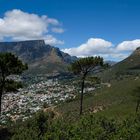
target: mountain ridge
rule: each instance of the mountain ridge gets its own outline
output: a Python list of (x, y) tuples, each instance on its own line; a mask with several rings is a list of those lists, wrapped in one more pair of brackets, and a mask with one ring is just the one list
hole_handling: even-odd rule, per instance
[(137, 47), (139, 48), (135, 48), (137, 49), (133, 51), (128, 57), (112, 66), (111, 68), (105, 71), (100, 75), (103, 80), (109, 80), (117, 78), (123, 75), (130, 75), (135, 74), (135, 75), (139, 74), (140, 70), (140, 47)]
[(35, 72), (37, 75), (38, 71), (40, 73), (49, 73), (53, 71), (55, 71), (62, 72), (66, 70), (67, 65), (77, 59), (76, 57), (73, 57), (68, 54), (61, 51), (60, 50), (59, 48), (54, 47), (50, 45), (45, 44), (45, 41), (43, 40), (30, 40), (26, 41), (10, 42), (0, 42), (0, 52), (10, 52), (18, 56), (21, 60), (29, 65), (29, 70), (32, 74), (33, 71), (37, 71)]

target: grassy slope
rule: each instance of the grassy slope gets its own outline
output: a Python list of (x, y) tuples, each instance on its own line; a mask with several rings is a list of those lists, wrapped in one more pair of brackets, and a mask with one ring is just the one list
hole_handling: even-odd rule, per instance
[[(113, 81), (111, 87), (106, 87), (99, 89), (95, 92), (91, 94), (84, 96), (84, 113), (87, 114), (96, 106), (104, 106), (104, 110), (98, 112), (91, 116), (90, 115), (84, 115), (81, 117), (79, 117), (79, 99), (77, 99), (68, 103), (61, 104), (57, 108), (53, 107), (50, 111), (54, 111), (46, 114), (40, 112), (31, 118), (27, 121), (17, 124), (13, 128), (13, 126), (7, 129), (1, 129), (0, 132), (3, 137), (1, 138), (6, 140), (7, 138), (12, 136), (12, 140), (21, 139), (32, 139), (30, 140), (39, 139), (71, 139), (75, 140), (82, 139), (80, 140), (93, 139), (117, 140), (120, 139), (131, 139), (136, 140), (140, 137), (139, 132), (139, 120), (136, 121), (134, 116), (135, 112), (135, 103), (132, 94), (134, 94), (134, 89), (140, 84), (140, 79), (135, 80), (134, 76), (133, 78), (126, 79), (119, 81)], [(122, 120), (127, 118), (129, 116), (132, 120), (130, 121), (125, 120), (122, 124)], [(130, 114), (132, 114), (133, 119), (131, 118)], [(42, 135), (39, 135), (41, 131)], [(62, 115), (63, 118), (59, 117)], [(113, 117), (113, 121), (111, 120)]]
[[(134, 93), (134, 89), (140, 85), (140, 79), (135, 80), (134, 76), (133, 78), (129, 78), (119, 81), (112, 81), (111, 86), (112, 87), (105, 87), (101, 89), (96, 90), (95, 92), (89, 95), (85, 95), (84, 98), (84, 113), (86, 113), (93, 112), (94, 108), (98, 108), (96, 107), (101, 106), (103, 107), (103, 111), (99, 111), (94, 115), (103, 115), (109, 117), (114, 117), (120, 119), (124, 118), (131, 114), (135, 114), (135, 109), (136, 103), (134, 99), (134, 96), (131, 96), (136, 93)], [(79, 115), (78, 116), (79, 110), (79, 99), (75, 99), (77, 100), (71, 102), (62, 104), (63, 105), (58, 106), (57, 110), (61, 113), (64, 117), (72, 119), (76, 119)]]
[(128, 73), (139, 74), (140, 72), (140, 50), (138, 51), (136, 51), (128, 57), (122, 61), (116, 64), (111, 68), (99, 74), (99, 76), (100, 76), (102, 80), (110, 80), (115, 78), (120, 75), (123, 75)]

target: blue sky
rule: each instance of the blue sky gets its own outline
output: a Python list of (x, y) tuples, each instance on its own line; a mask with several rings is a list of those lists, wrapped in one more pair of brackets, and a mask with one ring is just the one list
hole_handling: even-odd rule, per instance
[[(45, 27), (42, 22), (37, 22), (44, 27), (43, 29), (38, 28), (37, 32), (42, 29), (40, 37), (48, 38), (46, 42), (51, 44), (57, 46), (64, 51), (69, 53), (72, 55), (82, 56), (97, 55), (102, 55), (105, 59), (120, 60), (128, 56), (136, 47), (140, 46), (140, 0), (11, 0), (0, 0), (0, 18), (5, 21), (5, 27), (3, 24), (2, 28), (6, 30), (5, 32), (0, 30), (1, 40), (4, 41), (8, 39), (15, 40), (26, 40), (29, 36), (29, 39), (38, 39), (40, 35), (34, 36), (18, 30), (13, 32), (13, 30), (5, 28), (8, 26), (9, 20), (7, 22), (4, 18), (7, 11), (12, 12), (6, 16), (10, 19), (10, 15), (17, 13), (12, 11), (15, 9), (20, 11), (18, 15), (25, 15), (22, 13), (34, 14), (40, 17), (44, 15), (47, 15), (48, 20)], [(59, 23), (54, 22), (48, 23), (49, 19), (56, 19)], [(24, 22), (19, 19), (19, 22), (14, 23), (22, 24)], [(13, 25), (13, 27), (17, 27), (17, 25)], [(47, 30), (46, 32), (44, 31), (46, 27)], [(17, 38), (18, 37), (15, 35), (22, 36)], [(83, 53), (85, 48), (86, 52)], [(30, 31), (32, 31), (36, 28), (34, 28)]]

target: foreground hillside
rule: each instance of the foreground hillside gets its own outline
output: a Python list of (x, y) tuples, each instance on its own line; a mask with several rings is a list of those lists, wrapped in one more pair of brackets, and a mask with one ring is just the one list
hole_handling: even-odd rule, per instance
[[(94, 91), (93, 93), (85, 95), (84, 100), (84, 112), (85, 114), (92, 113), (96, 115), (102, 115), (108, 117), (114, 117), (120, 119), (127, 117), (128, 115), (135, 114), (136, 101), (135, 96), (135, 91), (140, 85), (140, 78), (133, 76), (128, 77), (130, 78), (125, 78), (121, 80), (115, 80), (110, 83), (103, 85), (104, 87), (100, 89)], [(68, 117), (69, 115), (70, 119), (72, 115), (74, 117), (78, 117), (79, 113), (79, 101), (77, 98), (77, 100), (67, 103), (65, 103), (57, 108), (64, 116)]]
[(31, 140), (57, 140), (55, 139), (62, 140), (87, 140), (91, 139), (96, 140), (110, 140), (114, 139), (115, 140), (122, 139), (139, 140), (140, 136), (140, 116), (135, 113), (136, 102), (135, 93), (135, 88), (139, 87), (140, 79), (139, 77), (131, 76), (129, 78), (125, 78), (121, 80), (113, 81), (110, 83), (102, 85), (102, 88), (95, 91), (84, 96), (84, 112), (82, 116), (79, 116), (79, 100), (78, 98), (73, 101), (70, 101), (66, 103), (61, 104), (53, 109), (48, 109), (47, 112), (39, 112), (33, 117), (29, 119), (23, 123), (18, 121), (14, 126), (13, 130), (13, 125), (6, 129), (1, 130), (2, 135), (7, 139), (17, 140), (21, 139), (26, 140), (30, 139)]

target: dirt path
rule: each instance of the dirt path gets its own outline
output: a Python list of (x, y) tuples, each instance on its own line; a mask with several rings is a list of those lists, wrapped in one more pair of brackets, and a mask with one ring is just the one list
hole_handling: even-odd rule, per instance
[(61, 115), (55, 108), (58, 106), (52, 106), (47, 108), (46, 109), (45, 107), (44, 112), (53, 112), (55, 115), (54, 119), (55, 117), (55, 119), (61, 116)]

